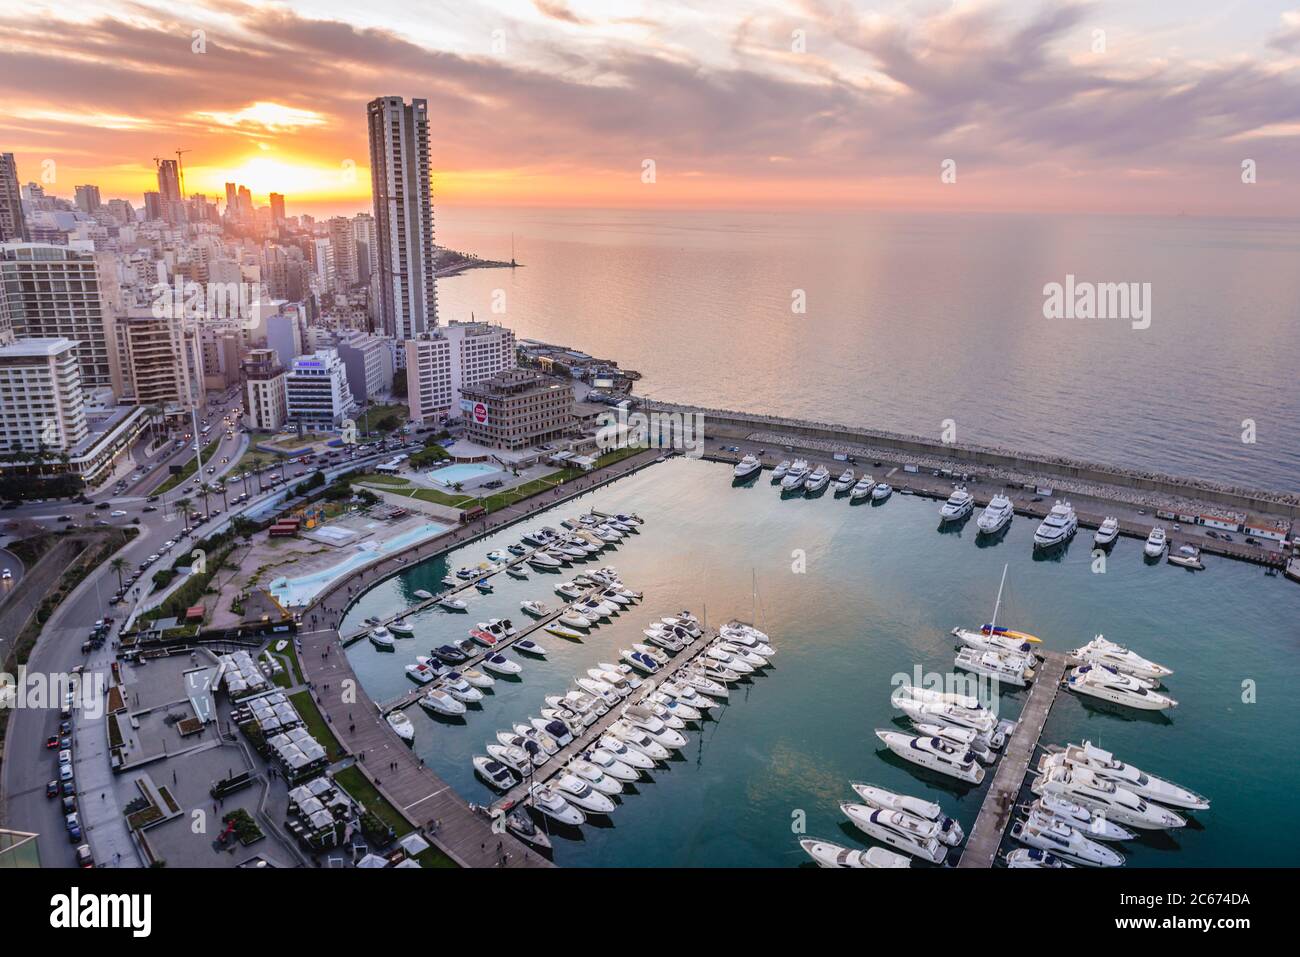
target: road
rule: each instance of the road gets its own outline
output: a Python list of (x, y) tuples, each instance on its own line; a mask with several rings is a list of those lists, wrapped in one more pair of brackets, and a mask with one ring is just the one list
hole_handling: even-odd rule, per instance
[[(45, 740), (59, 730), (58, 702), (51, 709), (17, 709), (10, 717), (5, 756), (0, 772), (0, 797), (3, 801), (5, 826), (38, 833), (38, 847), (43, 866), (73, 867), (76, 842), (68, 840), (59, 800), (45, 798), (46, 784), (57, 772), (55, 752), (46, 749)], [(109, 599), (118, 589), (117, 574), (106, 562), (89, 575), (57, 609), (45, 626), (27, 664), (29, 674), (66, 675), (79, 664), (105, 681), (114, 658), (113, 640), (130, 606), (109, 606)], [(79, 712), (73, 722), (73, 751), (79, 813), (97, 865), (139, 865), (115, 793), (107, 751), (104, 718)], [(138, 524), (139, 536), (118, 553), (133, 569), (152, 554), (163, 554), (166, 540), (182, 540), (180, 515), (167, 506), (180, 497), (190, 497), (198, 506), (200, 497), (181, 488), (170, 492), (155, 506), (137, 491), (113, 497), (98, 493), (89, 497), (111, 505), (107, 510), (52, 503), (25, 505), (5, 513), (6, 517), (56, 521), (59, 514), (71, 514), (81, 523), (118, 510), (127, 513), (111, 520), (111, 524)], [(284, 493), (294, 476), (286, 475), (288, 482), (259, 493), (216, 520), (193, 529), (198, 538), (220, 530), (236, 516)], [(118, 620), (103, 647), (86, 658), (79, 648), (93, 627), (109, 608)], [(248, 438), (237, 433), (233, 440), (224, 440), (212, 480), (234, 467), (240, 442), (247, 448)], [(163, 458), (135, 487), (155, 487), (177, 456)], [(328, 476), (392, 455), (391, 451), (344, 461), (326, 471)], [(179, 458), (182, 463), (194, 454), (187, 448)], [(214, 414), (214, 428), (220, 423), (221, 407)], [(231, 457), (226, 465), (219, 464), (222, 455)], [(219, 493), (211, 505), (220, 508)]]

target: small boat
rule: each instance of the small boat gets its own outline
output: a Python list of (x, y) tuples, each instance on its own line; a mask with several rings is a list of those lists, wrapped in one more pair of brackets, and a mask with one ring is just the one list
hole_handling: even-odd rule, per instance
[(547, 633), (573, 641), (581, 641), (583, 638), (583, 634), (573, 629), (557, 623), (552, 623), (543, 627)]
[(545, 617), (552, 612), (544, 603), (531, 600), (525, 600), (521, 602), (521, 609), (526, 613), (537, 618)]
[(440, 689), (459, 702), (466, 704), (480, 702), (483, 697), (481, 690), (471, 685), (460, 672), (453, 671), (442, 677)]
[(539, 551), (535, 553), (527, 559), (527, 563), (533, 567), (540, 570), (559, 568), (563, 564), (560, 560), (544, 552)]
[(430, 682), (437, 676), (435, 671), (426, 664), (417, 663), (405, 665), (405, 672), (408, 677), (420, 684), (426, 684)]
[(574, 581), (562, 582), (554, 588), (555, 592), (562, 596), (571, 600), (579, 598), (582, 594), (582, 588)]
[(489, 757), (477, 755), (472, 758), (472, 763), (480, 778), (491, 787), (500, 792), (509, 791), (519, 780), (512, 771), (501, 763)]
[(545, 851), (553, 848), (549, 837), (542, 829), (538, 828), (527, 814), (523, 812), (522, 807), (516, 807), (506, 814), (504, 820), (507, 830), (518, 839), (535, 848)]
[(513, 556), (519, 557), (527, 554), (528, 548), (522, 544), (518, 543), (508, 545), (507, 550)]
[(910, 861), (905, 857), (887, 849), (876, 847), (865, 850), (846, 848), (831, 842), (812, 839), (800, 839), (800, 846), (820, 867), (829, 869), (852, 868), (910, 868)]
[(1067, 869), (1075, 866), (1047, 851), (1042, 850), (1036, 847), (1016, 848), (1003, 857), (1007, 868), (1018, 869), (1036, 868), (1047, 869)]
[(451, 665), (455, 665), (465, 662), (469, 656), (462, 650), (452, 645), (445, 644), (432, 650), (432, 655), (444, 662)]
[(477, 622), (477, 628), (490, 634), (501, 640), (516, 636), (517, 630), (510, 619), (491, 618), (486, 622)]
[(833, 491), (837, 494), (841, 494), (849, 491), (855, 486), (856, 477), (852, 468), (846, 468), (833, 482)]
[(964, 486), (957, 486), (940, 509), (940, 516), (941, 522), (951, 522), (964, 519), (972, 513), (974, 506), (974, 498)]
[(443, 608), (450, 611), (463, 612), (467, 610), (468, 606), (464, 600), (448, 596), (438, 600), (438, 605)]
[(812, 493), (818, 492), (827, 487), (830, 480), (830, 471), (823, 465), (818, 465), (806, 478), (804, 484), (805, 491)]
[(460, 669), (461, 676), (472, 686), (476, 688), (489, 688), (495, 685), (495, 679), (490, 675), (471, 667)]
[(393, 650), (395, 643), (392, 635), (385, 627), (381, 626), (370, 631), (368, 635), (370, 641), (380, 650)]
[(457, 700), (447, 693), (439, 689), (434, 689), (419, 699), (419, 703), (428, 710), (448, 716), (463, 716), (467, 710), (465, 704)]
[(519, 652), (541, 658), (545, 657), (547, 652), (545, 648), (528, 638), (524, 638), (513, 643), (512, 648)]
[(1144, 553), (1148, 558), (1158, 559), (1165, 551), (1167, 547), (1167, 538), (1165, 528), (1156, 525), (1150, 532), (1144, 546)]
[(488, 561), (497, 564), (510, 561), (510, 554), (499, 548), (488, 553), (487, 557)]
[(1116, 517), (1108, 516), (1103, 521), (1094, 534), (1094, 545), (1105, 548), (1114, 543), (1119, 535), (1119, 522)]
[(518, 566), (511, 566), (506, 569), (506, 573), (509, 577), (520, 580), (528, 580), (529, 578), (528, 573), (522, 568)]
[(592, 628), (593, 622), (584, 616), (573, 610), (569, 609), (560, 615), (556, 620), (563, 625), (572, 628), (584, 630)]
[(418, 589), (413, 592), (413, 596), (421, 600), (430, 600), (434, 597), (432, 593), (422, 589)]
[(750, 477), (761, 471), (762, 467), (761, 460), (752, 454), (746, 454), (733, 468), (733, 478), (737, 480), (742, 480)]
[(486, 579), (481, 579), (475, 583), (475, 588), (481, 593), (489, 593), (493, 591), (493, 585)]
[(882, 502), (888, 499), (892, 494), (893, 490), (891, 486), (885, 483), (879, 483), (871, 490), (871, 501)]
[(1200, 550), (1194, 546), (1188, 545), (1183, 545), (1175, 552), (1170, 552), (1167, 556), (1168, 563), (1192, 570), (1204, 570), (1205, 566), (1200, 558)]
[(484, 670), (498, 675), (513, 676), (522, 673), (522, 668), (518, 663), (507, 659), (498, 652), (493, 652), (482, 658), (481, 665)]
[(388, 630), (398, 637), (412, 637), (414, 634), (414, 628), (403, 618), (397, 618), (388, 625)]
[(584, 813), (546, 785), (537, 783), (530, 788), (529, 792), (532, 805), (542, 813), (559, 823), (575, 826), (581, 825), (586, 819)]
[(413, 723), (403, 711), (392, 711), (386, 717), (386, 721), (398, 736), (404, 741), (409, 743), (413, 741), (415, 733), (415, 728)]

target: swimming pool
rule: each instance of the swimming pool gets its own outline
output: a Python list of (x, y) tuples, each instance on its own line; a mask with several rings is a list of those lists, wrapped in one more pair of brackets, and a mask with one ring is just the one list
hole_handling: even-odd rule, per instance
[(305, 605), (330, 583), (351, 571), (384, 555), (399, 551), (418, 542), (434, 537), (446, 531), (451, 526), (430, 522), (383, 542), (365, 541), (354, 546), (354, 553), (341, 562), (311, 574), (292, 579), (282, 577), (269, 584), (268, 588), (281, 605)]
[(447, 487), (457, 483), (461, 483), (499, 473), (501, 470), (493, 466), (482, 463), (460, 463), (432, 471), (427, 476), (432, 482)]

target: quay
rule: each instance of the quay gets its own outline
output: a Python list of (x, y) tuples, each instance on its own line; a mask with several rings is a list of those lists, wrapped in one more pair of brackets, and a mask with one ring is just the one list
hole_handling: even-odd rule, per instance
[(1015, 804), (1037, 747), (1045, 722), (1059, 690), (1069, 658), (1060, 652), (1041, 652), (1043, 660), (1011, 740), (1007, 742), (971, 833), (958, 864), (958, 868), (992, 868), (1006, 828), (1015, 810)]

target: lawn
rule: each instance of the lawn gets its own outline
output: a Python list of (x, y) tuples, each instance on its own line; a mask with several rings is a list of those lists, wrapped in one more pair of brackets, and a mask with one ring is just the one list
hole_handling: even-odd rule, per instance
[(357, 477), (354, 481), (358, 482), (389, 486), (407, 486), (410, 484), (408, 480), (397, 476), (374, 473), (370, 473)]
[[(162, 494), (184, 483), (194, 476), (197, 468), (197, 462), (195, 458), (191, 458), (182, 468), (182, 472), (171, 476), (153, 490), (153, 494)], [(206, 446), (202, 451), (202, 459), (205, 463), (209, 462), (220, 446), (221, 440), (217, 439)]]
[[(352, 797), (387, 825), (393, 829), (399, 839), (415, 829), (374, 787), (357, 766), (353, 765), (332, 775), (336, 783)], [(423, 867), (456, 867), (455, 863), (435, 847), (431, 847), (416, 858)]]
[(343, 749), (327, 723), (324, 719), (308, 691), (301, 691), (288, 697), (302, 718), (309, 732), (326, 749), (330, 762), (338, 761), (343, 755)]
[(404, 403), (394, 403), (390, 404), (373, 406), (355, 420), (358, 431), (364, 433), (374, 431), (379, 423), (390, 417), (396, 420), (396, 424), (392, 428), (399, 428), (406, 423), (409, 416), (409, 409)]

